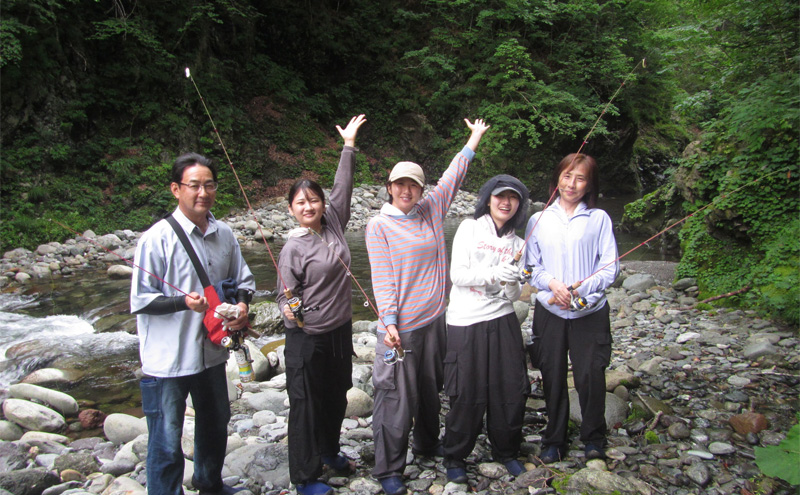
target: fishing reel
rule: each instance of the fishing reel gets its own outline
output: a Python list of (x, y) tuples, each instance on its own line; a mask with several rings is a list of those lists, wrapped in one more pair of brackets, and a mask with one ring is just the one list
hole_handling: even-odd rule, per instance
[(531, 279), (532, 275), (532, 265), (525, 265), (520, 267), (518, 275), (518, 279), (521, 284), (525, 284)]
[(244, 337), (241, 331), (234, 331), (232, 335), (223, 337), (221, 341), (221, 345), (233, 352), (239, 369), (239, 375), (241, 383), (246, 383), (252, 381), (254, 377), (254, 371), (252, 365), (253, 360), (251, 357), (249, 349), (244, 342)]
[(404, 360), (405, 356), (405, 351), (401, 348), (392, 348), (385, 351), (383, 358), (384, 364), (391, 366), (395, 364)]
[(569, 309), (574, 312), (578, 311), (582, 311), (587, 309), (591, 306), (585, 297), (575, 296), (571, 294)]

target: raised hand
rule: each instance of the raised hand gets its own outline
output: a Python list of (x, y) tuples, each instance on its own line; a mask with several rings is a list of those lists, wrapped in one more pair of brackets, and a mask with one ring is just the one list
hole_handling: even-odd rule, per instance
[(343, 129), (338, 125), (336, 125), (337, 130), (343, 138), (345, 146), (354, 146), (357, 133), (359, 128), (366, 120), (365, 115), (361, 114), (350, 119), (350, 120), (346, 127)]
[(472, 132), (470, 137), (466, 145), (468, 147), (474, 151), (476, 151), (478, 145), (483, 135), (490, 126), (485, 123), (483, 119), (476, 119), (474, 123), (465, 118), (465, 122)]

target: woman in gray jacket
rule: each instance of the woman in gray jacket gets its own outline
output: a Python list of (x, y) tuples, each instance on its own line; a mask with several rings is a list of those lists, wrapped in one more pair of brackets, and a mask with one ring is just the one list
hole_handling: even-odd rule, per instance
[[(280, 276), (277, 301), (283, 311), (286, 330), (285, 350), (287, 385), (290, 404), (288, 435), (290, 479), (300, 495), (331, 495), (334, 489), (319, 480), (324, 464), (337, 471), (351, 470), (350, 461), (339, 453), (339, 435), (347, 404), (346, 393), (352, 386), (352, 328), (351, 283), (348, 270), (351, 258), (344, 236), (346, 224), (349, 220), (355, 161), (355, 139), (359, 128), (365, 121), (364, 114), (352, 118), (345, 129), (336, 127), (345, 141), (330, 198), (330, 205), (326, 208), (324, 192), (316, 181), (301, 179), (293, 185), (288, 193), (289, 210), (301, 226), (289, 232), (289, 237), (279, 256)], [(291, 309), (283, 291), (286, 287), (300, 299), (305, 307), (315, 309), (304, 314), (301, 322)]]

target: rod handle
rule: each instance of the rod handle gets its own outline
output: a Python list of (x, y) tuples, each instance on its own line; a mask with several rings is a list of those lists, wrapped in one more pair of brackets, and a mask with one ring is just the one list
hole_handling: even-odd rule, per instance
[(289, 304), (290, 308), (296, 319), (296, 323), (300, 329), (304, 327), (304, 322), (302, 310), (302, 303), (299, 298), (293, 296), (291, 290), (288, 288), (284, 288), (284, 294), (287, 299), (287, 303)]
[[(400, 359), (404, 358), (405, 353), (401, 345), (395, 348), (397, 349), (396, 350)], [(393, 335), (389, 334), (390, 341), (394, 342), (393, 343), (397, 341), (396, 339)]]

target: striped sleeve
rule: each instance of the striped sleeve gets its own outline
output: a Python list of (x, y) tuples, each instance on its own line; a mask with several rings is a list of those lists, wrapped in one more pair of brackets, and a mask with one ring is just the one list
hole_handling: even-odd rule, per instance
[(366, 246), (370, 262), (372, 282), (375, 299), (378, 306), (380, 320), (385, 325), (397, 325), (398, 304), (397, 306), (398, 292), (393, 274), (394, 272), (392, 264), (391, 254), (387, 239), (382, 227), (379, 215), (369, 222), (365, 234)]

